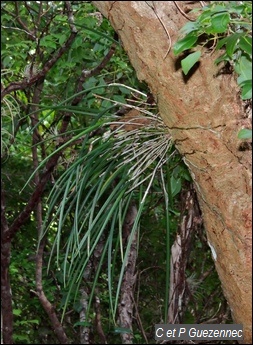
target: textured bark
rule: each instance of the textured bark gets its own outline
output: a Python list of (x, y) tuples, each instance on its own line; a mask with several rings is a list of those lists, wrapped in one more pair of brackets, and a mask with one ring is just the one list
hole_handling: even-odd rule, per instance
[(12, 301), (12, 297), (10, 281), (9, 269), (11, 254), (11, 244), (9, 240), (8, 234), (8, 230), (9, 230), (5, 212), (6, 212), (4, 186), (1, 181), (1, 317), (1, 327), (3, 344), (13, 344), (13, 324)]
[[(119, 321), (120, 327), (121, 327), (127, 330), (126, 333), (121, 333), (122, 344), (133, 344), (133, 335), (132, 331), (133, 315), (133, 291), (136, 278), (135, 272), (136, 268), (137, 250), (138, 232), (135, 230), (129, 251), (128, 258), (123, 279), (121, 287), (121, 292), (120, 303), (118, 307)], [(126, 246), (129, 240), (133, 225), (135, 221), (137, 214), (137, 208), (135, 204), (132, 204), (129, 208), (126, 217), (124, 221), (122, 237), (123, 238), (123, 242)]]
[(187, 278), (186, 271), (189, 255), (191, 250), (192, 238), (198, 227), (202, 224), (202, 220), (195, 192), (190, 184), (187, 191), (181, 192), (181, 198), (183, 205), (181, 212), (181, 219), (175, 240), (171, 248), (170, 275), (169, 307), (168, 312), (168, 323), (173, 324), (178, 324), (182, 323), (182, 317), (189, 301), (189, 297), (187, 292), (189, 289), (186, 279)]
[(43, 257), (44, 250), (45, 244), (45, 239), (43, 239), (40, 243), (40, 244), (37, 255), (36, 256), (36, 293), (44, 310), (47, 314), (51, 323), (51, 326), (56, 336), (60, 343), (61, 344), (69, 344), (69, 341), (66, 335), (62, 325), (59, 320), (57, 316), (56, 311), (53, 305), (48, 299), (44, 292), (43, 288), (42, 279)]
[[(81, 298), (80, 299), (80, 303), (82, 307), (81, 311), (80, 312), (80, 322), (88, 323), (87, 319), (87, 315), (88, 303), (89, 296), (85, 288), (81, 288), (80, 291)], [(90, 327), (85, 326), (81, 326), (80, 329), (80, 344), (90, 344)]]
[[(251, 239), (251, 152), (239, 150), (237, 134), (240, 129), (249, 126), (248, 121), (245, 117), (234, 76), (219, 73), (219, 66), (213, 65), (217, 54), (203, 51), (200, 64), (189, 77), (183, 76), (179, 61), (171, 51), (167, 54), (171, 39), (172, 46), (179, 37), (179, 30), (187, 20), (178, 9), (175, 2), (171, 1), (148, 2), (144, 1), (93, 1), (94, 5), (107, 17), (118, 34), (123, 45), (140, 80), (147, 82), (158, 103), (161, 116), (170, 130), (176, 146), (188, 165), (196, 187), (209, 242), (224, 292), (232, 311), (234, 322), (244, 326), (245, 343), (251, 343), (252, 338), (251, 329), (252, 325), (251, 300), (252, 292), (251, 255), (252, 244)], [(185, 10), (186, 2), (180, 2), (180, 7)]]

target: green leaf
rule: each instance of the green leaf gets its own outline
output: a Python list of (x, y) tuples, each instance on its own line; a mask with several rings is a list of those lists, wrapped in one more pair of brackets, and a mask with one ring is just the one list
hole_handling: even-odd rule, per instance
[(67, 40), (67, 36), (64, 34), (62, 34), (59, 38), (59, 43), (61, 47), (66, 40)]
[(227, 54), (228, 53), (225, 53), (223, 54), (213, 62), (216, 62), (214, 63), (218, 65), (220, 62), (225, 61), (230, 61), (230, 59)]
[(39, 320), (23, 320), (25, 321), (20, 321), (20, 325), (36, 324), (39, 324)]
[(195, 22), (189, 22), (185, 24), (180, 31), (183, 35), (186, 35), (193, 32), (194, 31), (198, 30), (199, 28), (199, 23)]
[(131, 91), (128, 89), (124, 87), (119, 87), (119, 89), (121, 92), (122, 93), (127, 95), (131, 94)]
[(243, 73), (238, 77), (237, 81), (239, 85), (242, 85), (244, 82), (249, 80), (252, 81), (252, 77), (251, 74)]
[(13, 333), (13, 337), (15, 341), (25, 341), (29, 342), (29, 337), (25, 335), (24, 337), (24, 335), (14, 334)]
[(81, 36), (80, 36), (76, 37), (76, 38), (73, 44), (72, 45), (73, 50), (74, 49), (79, 47), (82, 46), (83, 40)]
[(248, 129), (241, 129), (238, 134), (238, 138), (241, 139), (251, 139), (252, 137), (252, 130)]
[(198, 37), (196, 36), (198, 35), (187, 35), (186, 37), (176, 42), (173, 49), (175, 55), (177, 55), (184, 51), (192, 48), (196, 42)]
[(237, 15), (241, 15), (245, 8), (245, 5), (244, 4), (240, 4), (242, 5), (234, 6), (231, 8), (231, 13), (236, 13)]
[(241, 36), (239, 43), (239, 47), (246, 52), (250, 57), (252, 54), (252, 37), (248, 36), (243, 36), (242, 38)]
[(13, 314), (17, 316), (21, 315), (22, 311), (21, 309), (13, 309)]
[(115, 101), (122, 103), (126, 103), (125, 98), (121, 95), (114, 95), (113, 98)]
[(240, 39), (241, 34), (238, 34), (236, 33), (232, 35), (227, 38), (226, 48), (226, 52), (231, 59), (237, 47), (237, 43), (239, 42), (239, 37)]
[(234, 68), (235, 68), (235, 71), (240, 75), (242, 75), (243, 80), (247, 80), (251, 79), (252, 73), (252, 62), (248, 57), (243, 55), (237, 61)]
[(213, 33), (222, 33), (226, 31), (227, 29), (228, 24), (230, 21), (230, 17), (228, 13), (226, 12), (227, 13), (222, 13), (216, 14), (211, 18), (212, 30)]
[(177, 178), (177, 179), (172, 175), (170, 179), (171, 191), (172, 198), (173, 197), (175, 197), (181, 190), (182, 185), (181, 182), (181, 178)]
[[(244, 81), (240, 83), (238, 82), (239, 85), (242, 89), (242, 93), (241, 98), (244, 100), (253, 98), (252, 97), (252, 80), (244, 80)], [(237, 81), (241, 78), (239, 77)]]
[(56, 49), (56, 42), (55, 44), (54, 39), (52, 35), (48, 35), (48, 36), (43, 37), (40, 42), (40, 45), (45, 47), (47, 48), (51, 48)]
[(197, 20), (201, 25), (202, 27), (210, 24), (210, 20), (212, 13), (210, 10), (205, 10), (197, 19)]
[(39, 325), (40, 323), (41, 322), (37, 319), (32, 319), (34, 320), (28, 320), (29, 323), (35, 324)]
[(225, 46), (227, 42), (229, 37), (225, 37), (225, 38), (219, 40), (216, 46), (216, 50), (217, 50), (223, 47), (224, 44)]
[(185, 75), (187, 75), (189, 71), (196, 63), (199, 59), (201, 55), (201, 52), (199, 51), (197, 51), (189, 55), (184, 59), (181, 62), (182, 68)]

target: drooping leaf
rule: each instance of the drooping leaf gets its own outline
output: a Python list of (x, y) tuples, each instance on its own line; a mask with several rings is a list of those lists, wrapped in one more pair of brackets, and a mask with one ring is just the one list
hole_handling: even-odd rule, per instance
[(236, 49), (237, 45), (238, 41), (239, 43), (239, 39), (241, 35), (242, 34), (238, 34), (236, 33), (232, 35), (227, 38), (226, 47), (226, 51), (229, 57), (232, 58), (233, 55)]
[(244, 80), (249, 80), (252, 76), (252, 61), (247, 57), (243, 55), (243, 56), (240, 57), (234, 67), (236, 72), (242, 77), (241, 81)]
[(239, 43), (240, 48), (244, 50), (245, 52), (251, 56), (252, 54), (252, 37), (248, 36), (244, 36), (240, 38)]
[(201, 53), (200, 51), (197, 51), (189, 55), (184, 59), (181, 62), (182, 68), (185, 75), (187, 75), (189, 71), (196, 63), (200, 59)]
[[(216, 65), (217, 64), (220, 62), (225, 60), (230, 61), (232, 58), (234, 53), (238, 48), (238, 46), (239, 40), (242, 35), (241, 33), (236, 33), (224, 38), (218, 41), (218, 42), (216, 46), (216, 50), (220, 50), (225, 44), (226, 48), (226, 53), (222, 55), (222, 56), (215, 60)], [(226, 55), (226, 59), (225, 57)]]

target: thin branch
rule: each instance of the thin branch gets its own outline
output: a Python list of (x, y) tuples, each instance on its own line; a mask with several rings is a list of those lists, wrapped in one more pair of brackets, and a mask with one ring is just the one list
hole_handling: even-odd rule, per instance
[(40, 1), (39, 10), (37, 22), (36, 24), (37, 28), (39, 27), (41, 20), (41, 18), (43, 14), (43, 3), (44, 2)]
[(98, 296), (95, 296), (95, 300), (94, 307), (96, 315), (95, 316), (96, 328), (100, 339), (100, 343), (103, 344), (107, 344), (107, 340), (104, 333), (102, 326), (101, 319), (101, 304), (100, 300)]
[(193, 19), (188, 16), (187, 15), (181, 8), (178, 4), (177, 1), (173, 1), (179, 11), (184, 17), (190, 21), (195, 21), (195, 19)]
[(17, 2), (15, 2), (15, 11), (16, 15), (15, 18), (20, 25), (25, 31), (28, 35), (30, 37), (31, 37), (33, 41), (36, 41), (36, 36), (29, 30), (27, 26), (21, 19), (19, 15), (19, 3)]
[[(35, 8), (33, 8), (33, 9), (29, 6), (27, 1), (24, 1), (24, 5), (27, 10), (27, 11), (29, 15), (32, 20), (33, 26), (35, 29), (36, 35), (37, 33), (35, 19), (34, 14), (33, 16), (33, 12), (36, 12)], [(38, 13), (37, 12), (36, 17), (37, 17)]]
[(9, 27), (2, 25), (1, 28), (6, 29), (8, 29), (20, 31), (25, 33), (32, 38), (33, 41), (36, 41), (36, 37), (34, 36), (29, 32), (24, 29), (19, 28), (15, 27)]
[(44, 248), (46, 239), (44, 238), (40, 243), (40, 244), (36, 259), (36, 294), (38, 297), (51, 322), (52, 324), (53, 329), (61, 345), (62, 344), (69, 344), (68, 338), (67, 337), (64, 331), (63, 327), (59, 321), (54, 308), (47, 298), (43, 290), (42, 279), (43, 256)]
[(138, 325), (145, 340), (148, 345), (148, 340), (142, 323), (140, 315), (138, 310), (138, 306), (134, 299), (134, 298), (132, 293), (132, 299), (135, 309), (135, 314)]
[(68, 18), (69, 24), (71, 31), (72, 32), (76, 32), (77, 34), (77, 30), (74, 24), (74, 17), (73, 12), (72, 10), (70, 1), (66, 1), (65, 4), (66, 5)]

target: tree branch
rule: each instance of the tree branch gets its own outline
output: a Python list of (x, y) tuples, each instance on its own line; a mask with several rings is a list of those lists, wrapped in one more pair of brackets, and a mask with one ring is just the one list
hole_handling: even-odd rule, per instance
[(52, 324), (53, 329), (61, 345), (62, 344), (69, 344), (69, 342), (62, 325), (59, 320), (57, 316), (54, 308), (47, 298), (43, 290), (42, 279), (43, 256), (43, 255), (45, 243), (45, 239), (43, 239), (40, 243), (39, 249), (36, 258), (36, 289), (37, 293), (36, 294), (38, 297), (40, 301)]

